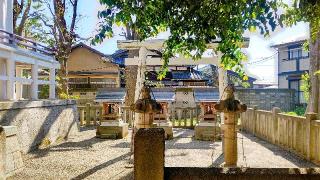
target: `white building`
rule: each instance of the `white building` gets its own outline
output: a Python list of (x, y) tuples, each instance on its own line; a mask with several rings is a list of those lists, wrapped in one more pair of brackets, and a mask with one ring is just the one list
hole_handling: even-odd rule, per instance
[[(56, 88), (55, 75), (56, 69), (60, 68), (60, 64), (55, 59), (53, 55), (53, 51), (45, 46), (35, 42), (13, 34), (13, 0), (1, 0), (0, 3), (0, 100), (19, 100), (24, 99), (23, 94), (25, 87), (30, 86), (30, 91), (28, 97), (34, 100), (38, 99), (38, 93), (39, 85), (47, 84), (50, 86), (49, 95), (49, 99), (55, 99), (55, 86)], [(49, 71), (49, 81), (39, 77), (39, 70), (44, 69)]]
[(279, 88), (287, 88), (296, 90), (296, 102), (301, 103), (306, 103), (303, 97), (303, 93), (300, 88), (301, 84), (301, 75), (309, 71), (310, 60), (309, 57), (309, 52), (303, 50), (303, 44), (307, 39), (303, 39), (301, 40), (297, 40), (295, 41), (278, 44), (270, 46), (277, 49), (278, 53), (277, 64), (276, 62), (277, 68), (277, 79)]

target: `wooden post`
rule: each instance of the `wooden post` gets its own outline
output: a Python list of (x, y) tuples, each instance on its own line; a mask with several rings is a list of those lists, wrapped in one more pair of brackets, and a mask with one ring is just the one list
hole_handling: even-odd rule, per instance
[(313, 138), (311, 134), (312, 128), (311, 130), (312, 126), (311, 128), (312, 124), (312, 121), (317, 120), (317, 114), (315, 113), (307, 113), (306, 116), (306, 125), (305, 123), (306, 127), (305, 131), (306, 133), (306, 154), (307, 160), (311, 160), (312, 158), (312, 152), (314, 148), (315, 144), (314, 140), (314, 136)]
[(84, 115), (85, 117), (84, 112), (84, 108), (79, 108), (80, 118), (80, 124), (82, 127), (85, 123), (84, 122), (85, 118)]
[(280, 114), (281, 110), (281, 109), (277, 107), (274, 107), (272, 110), (273, 118), (272, 127), (273, 125), (272, 132), (272, 143), (275, 144), (277, 143), (279, 139), (278, 132), (278, 123), (277, 116), (279, 112)]
[(86, 126), (89, 126), (90, 124), (91, 119), (90, 118), (90, 108), (91, 104), (90, 103), (86, 103)]

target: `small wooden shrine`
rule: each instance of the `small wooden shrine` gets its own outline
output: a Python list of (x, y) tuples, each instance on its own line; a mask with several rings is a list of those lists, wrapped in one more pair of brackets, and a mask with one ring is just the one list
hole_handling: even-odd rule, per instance
[(160, 112), (154, 114), (154, 124), (158, 127), (160, 127), (164, 129), (166, 133), (166, 139), (172, 139), (173, 137), (173, 129), (172, 122), (170, 122), (170, 111), (172, 103), (175, 99), (175, 97), (174, 99), (175, 94), (174, 90), (171, 88), (153, 88), (152, 90), (154, 98), (161, 106), (161, 108)]
[(98, 138), (116, 139), (125, 137), (128, 133), (128, 124), (122, 120), (122, 115), (121, 108), (124, 103), (125, 96), (127, 91), (123, 88), (106, 88), (108, 89), (99, 90), (95, 101), (101, 103), (103, 108), (101, 118), (101, 123), (97, 128), (96, 134)]
[(201, 88), (195, 88), (194, 90), (194, 94), (196, 103), (200, 106), (201, 111), (199, 117), (200, 121), (195, 127), (195, 138), (199, 140), (215, 140), (219, 138), (220, 136), (220, 123), (218, 120), (217, 112), (215, 108), (214, 109), (215, 104), (219, 101), (219, 92), (214, 90), (215, 89)]

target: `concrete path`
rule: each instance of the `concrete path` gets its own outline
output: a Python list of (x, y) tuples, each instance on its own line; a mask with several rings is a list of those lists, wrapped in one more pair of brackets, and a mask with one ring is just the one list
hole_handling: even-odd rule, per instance
[[(82, 132), (76, 137), (66, 142), (48, 149), (40, 150), (34, 152), (24, 157), (25, 169), (18, 174), (8, 179), (132, 179), (133, 167), (129, 162), (130, 152), (130, 137), (119, 140), (103, 140), (95, 138), (95, 130), (87, 130)], [(166, 142), (166, 162), (166, 166), (189, 167), (200, 167), (219, 166), (223, 163), (223, 158), (221, 154), (221, 142), (215, 142), (197, 141), (192, 139), (193, 130), (179, 129), (174, 129), (174, 139)], [(316, 167), (315, 165), (301, 159), (296, 156), (266, 142), (258, 139), (248, 134), (238, 134), (239, 166), (256, 167)]]

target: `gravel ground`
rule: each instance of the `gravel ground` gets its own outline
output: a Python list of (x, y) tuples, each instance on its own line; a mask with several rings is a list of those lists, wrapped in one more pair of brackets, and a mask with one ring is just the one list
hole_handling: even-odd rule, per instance
[[(25, 166), (24, 170), (9, 179), (132, 179), (133, 169), (132, 164), (130, 164), (130, 137), (119, 140), (102, 140), (95, 137), (95, 130), (87, 130), (82, 132), (77, 136), (66, 142), (47, 149), (39, 150), (25, 156), (24, 161)], [(179, 129), (174, 129), (175, 139), (166, 141), (165, 166), (186, 167), (218, 167), (222, 165), (223, 159), (221, 153), (221, 142), (215, 142), (197, 141), (192, 139), (193, 130)], [(238, 134), (239, 161), (238, 162), (239, 166), (254, 167), (265, 167), (269, 168), (280, 167), (316, 167), (315, 165), (301, 159), (296, 156), (266, 142), (258, 139), (248, 134)], [(242, 156), (244, 150), (245, 157)]]

